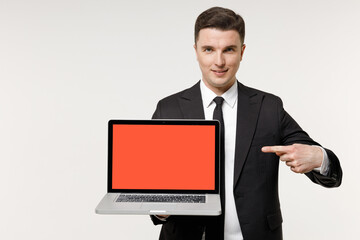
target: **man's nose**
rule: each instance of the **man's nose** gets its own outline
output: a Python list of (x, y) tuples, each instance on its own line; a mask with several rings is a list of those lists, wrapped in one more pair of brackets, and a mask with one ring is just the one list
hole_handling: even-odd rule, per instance
[(216, 65), (220, 67), (223, 67), (225, 64), (225, 60), (223, 54), (224, 53), (218, 53), (216, 54), (216, 58), (215, 65)]

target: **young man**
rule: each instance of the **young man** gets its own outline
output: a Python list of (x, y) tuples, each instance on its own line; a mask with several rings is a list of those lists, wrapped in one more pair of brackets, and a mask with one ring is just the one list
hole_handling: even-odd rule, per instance
[(328, 187), (336, 187), (341, 184), (342, 172), (338, 158), (332, 151), (321, 147), (307, 135), (283, 108), (281, 99), (273, 95), (254, 89), (245, 86), (236, 80), (236, 75), (246, 47), (244, 43), (245, 28), (243, 19), (231, 10), (218, 7), (213, 7), (200, 14), (196, 21), (195, 28), (195, 49), (197, 58), (202, 74), (202, 79), (192, 87), (163, 99), (158, 104), (153, 118), (161, 119), (212, 119), (221, 116), (224, 146), (221, 160), (224, 177), (221, 181), (221, 186), (226, 190), (221, 192), (223, 215), (216, 217), (170, 216), (150, 216), (155, 224), (163, 224), (159, 239), (173, 240), (178, 239), (189, 240), (193, 239), (260, 240), (277, 240), (282, 239), (282, 219), (278, 195), (278, 175), (279, 157), (293, 172), (306, 174), (313, 182)]

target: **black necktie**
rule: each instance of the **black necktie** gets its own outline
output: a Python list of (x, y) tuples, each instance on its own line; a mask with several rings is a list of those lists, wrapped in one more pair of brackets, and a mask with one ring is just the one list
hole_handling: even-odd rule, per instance
[(220, 123), (220, 191), (221, 203), (222, 213), (217, 219), (215, 229), (213, 229), (216, 233), (214, 234), (218, 235), (218, 239), (223, 239), (224, 233), (224, 226), (225, 204), (225, 176), (224, 178), (225, 172), (225, 150), (224, 146), (225, 134), (224, 121), (223, 119), (222, 106), (224, 99), (221, 97), (215, 97), (213, 101), (216, 103), (216, 106), (213, 113), (213, 118), (214, 120), (218, 120)]

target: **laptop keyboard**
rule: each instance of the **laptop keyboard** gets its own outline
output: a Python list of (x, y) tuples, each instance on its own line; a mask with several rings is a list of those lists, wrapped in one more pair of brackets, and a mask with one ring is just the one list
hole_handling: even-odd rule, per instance
[(167, 202), (172, 203), (176, 202), (183, 203), (205, 203), (205, 196), (201, 195), (152, 195), (146, 194), (136, 195), (124, 194), (120, 194), (116, 201), (117, 202)]

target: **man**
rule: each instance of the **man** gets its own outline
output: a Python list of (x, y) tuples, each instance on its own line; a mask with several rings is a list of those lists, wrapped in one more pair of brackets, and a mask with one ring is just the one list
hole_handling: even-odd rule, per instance
[(282, 239), (282, 219), (278, 195), (278, 175), (279, 157), (294, 173), (304, 173), (314, 182), (326, 187), (336, 187), (341, 184), (342, 172), (338, 159), (334, 153), (321, 147), (307, 135), (283, 108), (281, 99), (271, 94), (247, 87), (236, 80), (236, 74), (243, 56), (246, 45), (244, 44), (245, 28), (243, 19), (231, 10), (217, 7), (213, 7), (200, 14), (196, 21), (195, 28), (195, 49), (197, 58), (202, 74), (202, 79), (192, 87), (161, 100), (158, 104), (153, 118), (174, 119), (219, 119), (222, 124), (222, 130), (224, 144), (221, 156), (222, 168), (225, 173), (221, 183), (226, 192), (221, 192), (222, 198), (223, 215), (217, 217), (169, 216), (150, 216), (155, 224), (163, 224), (159, 239), (191, 239), (262, 240), (266, 239), (273, 240)]

